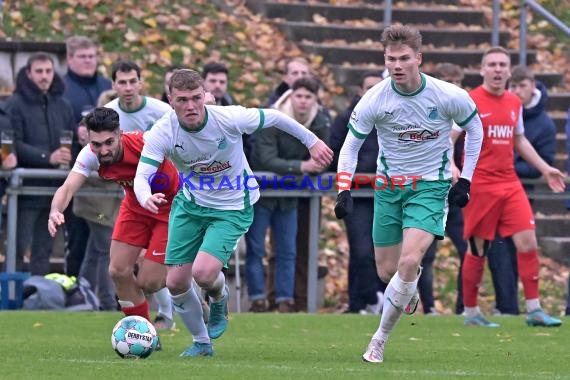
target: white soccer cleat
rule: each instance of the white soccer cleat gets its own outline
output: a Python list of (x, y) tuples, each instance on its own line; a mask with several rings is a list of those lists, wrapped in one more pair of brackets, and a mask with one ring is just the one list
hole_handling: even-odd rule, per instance
[(383, 363), (383, 357), (384, 345), (385, 341), (373, 338), (369, 344), (367, 349), (365, 353), (364, 353), (362, 357), (365, 362), (376, 363)]

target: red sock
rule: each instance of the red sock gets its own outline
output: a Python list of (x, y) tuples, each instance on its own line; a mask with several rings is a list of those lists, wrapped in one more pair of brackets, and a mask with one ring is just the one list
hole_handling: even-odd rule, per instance
[(467, 252), (464, 259), (462, 274), (463, 293), (464, 303), (465, 307), (477, 307), (477, 302), (478, 290), (483, 277), (485, 261), (485, 257), (481, 257), (475, 256), (469, 252)]
[(150, 321), (149, 306), (149, 305), (146, 299), (145, 300), (145, 301), (141, 304), (130, 307), (122, 307), (122, 309), (123, 313), (127, 316), (131, 315), (135, 315), (143, 317)]
[(519, 276), (523, 285), (525, 299), (539, 299), (539, 287), (538, 283), (539, 275), (539, 258), (536, 250), (532, 251), (526, 252), (517, 252), (517, 267)]

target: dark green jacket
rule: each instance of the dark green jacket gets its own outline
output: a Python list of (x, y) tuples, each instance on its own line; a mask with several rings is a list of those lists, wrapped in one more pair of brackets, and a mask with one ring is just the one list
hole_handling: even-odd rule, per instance
[[(278, 175), (302, 175), (301, 168), (301, 162), (310, 158), (309, 150), (294, 137), (274, 127), (261, 129), (256, 135), (255, 144), (251, 161), (251, 166), (254, 172), (265, 171), (274, 173)], [(327, 114), (320, 109), (308, 128), (327, 144), (329, 141), (331, 121)], [(262, 189), (260, 204), (268, 208), (286, 210), (297, 207), (297, 198), (286, 197), (282, 198), (268, 197), (264, 196)]]

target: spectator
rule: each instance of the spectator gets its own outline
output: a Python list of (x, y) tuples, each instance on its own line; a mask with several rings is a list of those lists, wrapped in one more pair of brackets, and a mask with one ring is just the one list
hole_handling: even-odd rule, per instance
[[(13, 131), (10, 121), (9, 117), (6, 110), (6, 105), (4, 101), (0, 101), (0, 133), (3, 131)], [(13, 143), (12, 145), (12, 152), (8, 155), (3, 154), (0, 156), (1, 162), (1, 166), (2, 170), (11, 170), (17, 166), (17, 159), (15, 154), (13, 150)], [(8, 181), (7, 178), (0, 178), (0, 228), (2, 227), (2, 223), (4, 214), (4, 199), (3, 199)]]
[[(35, 53), (30, 56), (25, 66), (17, 74), (15, 93), (7, 100), (8, 112), (14, 130), (16, 154), (19, 166), (25, 168), (56, 168), (63, 164), (69, 164), (72, 158), (70, 149), (60, 146), (60, 133), (64, 130), (75, 131), (75, 125), (71, 105), (63, 98), (64, 82), (54, 70), (54, 62), (52, 57), (45, 53)], [(30, 273), (42, 276), (50, 272), (50, 259), (53, 241), (47, 230), (47, 223), (50, 207), (50, 197), (42, 196), (23, 196), (19, 196), (17, 230), (17, 249), (16, 270), (23, 271), (23, 254), (31, 245)], [(61, 186), (62, 180), (31, 179), (23, 181), (25, 186)]]
[(270, 107), (288, 90), (289, 90), (294, 82), (301, 77), (310, 76), (310, 69), (309, 62), (306, 58), (302, 57), (295, 57), (288, 60), (286, 64), (286, 69), (285, 73), (283, 77), (283, 81), (277, 86), (270, 95), (268, 100), (266, 106)]
[[(382, 306), (383, 293), (387, 285), (377, 275), (372, 237), (372, 227), (374, 204), (374, 198), (359, 197), (354, 199), (354, 211), (344, 218), (349, 245), (348, 288), (349, 303), (347, 312), (365, 314), (370, 313), (379, 314)], [(352, 100), (348, 108), (337, 116), (331, 127), (331, 148), (335, 154), (331, 170), (336, 172), (339, 153), (348, 132), (348, 123), (354, 108), (365, 92), (383, 79), (383, 75), (376, 71), (370, 71), (363, 74), (358, 93)], [(375, 173), (379, 149), (376, 130), (374, 129), (366, 138), (358, 155), (358, 160), (356, 171), (360, 173)]]
[(168, 67), (164, 75), (164, 82), (163, 80), (164, 91), (161, 98), (162, 101), (169, 104), (169, 101), (168, 96), (170, 92), (169, 89), (169, 83), (170, 79), (175, 71), (182, 69), (188, 69), (188, 67), (184, 65), (179, 64), (177, 65), (172, 65)]
[[(276, 301), (279, 312), (295, 312), (294, 294), (295, 290), (295, 272), (297, 251), (296, 247), (297, 227), (297, 198), (262, 198), (254, 206), (254, 217), (252, 225), (246, 235), (247, 252), (246, 257), (246, 277), (249, 298), (252, 302), (251, 311), (260, 312), (267, 310), (267, 293), (265, 289), (265, 278), (262, 260), (265, 255), (265, 238), (268, 227), (272, 227), (275, 256), (275, 285)], [(325, 169), (310, 158), (308, 149), (292, 136), (276, 128), (268, 128), (258, 132), (251, 166), (257, 170), (273, 172), (280, 175), (318, 174)], [(295, 81), (292, 86), (275, 104), (275, 108), (292, 117), (325, 142), (329, 139), (330, 120), (319, 107), (317, 99), (319, 86), (315, 79), (303, 77)]]
[[(95, 107), (102, 92), (111, 89), (111, 82), (97, 72), (97, 46), (93, 40), (83, 36), (71, 36), (66, 41), (66, 53), (67, 71), (63, 78), (65, 83), (64, 96), (72, 106), (74, 119), (77, 127), (83, 117)], [(64, 229), (66, 237), (65, 268), (66, 274), (70, 276), (78, 276), (89, 236), (89, 229), (86, 222), (83, 218), (77, 217), (72, 212), (73, 208), (71, 203), (65, 214), (67, 222)], [(78, 141), (74, 141), (72, 149), (73, 161), (82, 147)], [(87, 132), (83, 126), (77, 129), (77, 136), (86, 136)]]
[(211, 93), (215, 97), (217, 106), (218, 105), (226, 106), (234, 104), (232, 98), (227, 91), (228, 89), (228, 77), (229, 73), (228, 69), (224, 64), (217, 62), (209, 62), (203, 67), (202, 76), (204, 80), (204, 87), (206, 91)]
[[(535, 80), (534, 75), (531, 70), (523, 66), (514, 66), (511, 72), (509, 90), (519, 97), (523, 105), (523, 113), (524, 135), (542, 159), (551, 166), (554, 161), (556, 138), (556, 126), (546, 112), (547, 92), (546, 87), (540, 82)], [(501, 314), (519, 314), (518, 299), (518, 275), (516, 249), (512, 239), (498, 236), (489, 247), (488, 258), (496, 294), (496, 309)], [(528, 164), (519, 154), (515, 154), (515, 170), (520, 179), (535, 179), (540, 177), (541, 173), (534, 167)], [(524, 185), (527, 191), (535, 189), (533, 185)]]

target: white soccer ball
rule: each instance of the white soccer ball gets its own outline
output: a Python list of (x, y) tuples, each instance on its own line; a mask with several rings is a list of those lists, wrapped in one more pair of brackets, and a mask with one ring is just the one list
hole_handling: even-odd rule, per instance
[(116, 353), (122, 358), (128, 358), (132, 359), (145, 358), (149, 357), (156, 348), (158, 343), (158, 337), (155, 329), (151, 322), (140, 316), (127, 316), (118, 321), (113, 329), (111, 339), (112, 346)]

